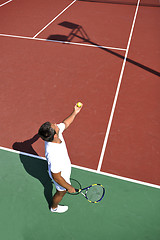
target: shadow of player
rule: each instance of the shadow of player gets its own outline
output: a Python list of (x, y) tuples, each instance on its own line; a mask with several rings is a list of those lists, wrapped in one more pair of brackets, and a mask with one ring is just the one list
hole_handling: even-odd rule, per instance
[(25, 155), (22, 153), (20, 152), (28, 152), (37, 156), (39, 156), (38, 155), (34, 149), (33, 150), (32, 144), (39, 139), (38, 133), (30, 139), (23, 142), (15, 142), (12, 147), (13, 147), (14, 150), (16, 150), (20, 151), (19, 155), (21, 163), (22, 163), (25, 170), (28, 174), (37, 179), (38, 179), (43, 186), (44, 188), (44, 195), (49, 207), (51, 207), (50, 206), (52, 202), (52, 195), (53, 185), (48, 173), (48, 166), (47, 161), (46, 161), (42, 159), (36, 158), (29, 156)]

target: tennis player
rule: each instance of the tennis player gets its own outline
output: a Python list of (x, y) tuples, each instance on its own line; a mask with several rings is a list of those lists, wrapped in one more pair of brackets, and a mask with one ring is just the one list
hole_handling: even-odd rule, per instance
[(67, 117), (62, 123), (58, 124), (54, 123), (46, 122), (41, 126), (38, 132), (40, 136), (45, 142), (45, 155), (48, 162), (48, 169), (49, 175), (52, 180), (54, 183), (56, 188), (56, 192), (54, 196), (53, 197), (52, 204), (50, 210), (51, 212), (58, 213), (62, 213), (67, 211), (69, 206), (65, 206), (59, 205), (63, 197), (66, 193), (67, 190), (70, 193), (74, 193), (75, 189), (71, 186), (70, 180), (71, 170), (71, 163), (66, 146), (65, 141), (62, 134), (64, 130), (66, 130), (74, 120), (76, 116), (81, 110), (83, 105), (79, 108), (76, 103), (73, 111), (70, 116)]

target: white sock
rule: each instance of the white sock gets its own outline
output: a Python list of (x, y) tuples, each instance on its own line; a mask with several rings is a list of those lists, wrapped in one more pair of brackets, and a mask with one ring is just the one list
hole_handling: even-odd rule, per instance
[(57, 208), (54, 209), (52, 208), (49, 209), (53, 212), (57, 210)]

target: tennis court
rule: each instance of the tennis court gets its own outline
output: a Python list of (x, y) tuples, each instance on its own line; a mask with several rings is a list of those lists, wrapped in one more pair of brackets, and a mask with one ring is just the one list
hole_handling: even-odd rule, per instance
[[(1, 99), (0, 103), (1, 111), (0, 161), (1, 191), (1, 235), (5, 240), (13, 239), (51, 239), (55, 237), (59, 239), (106, 239), (121, 239), (158, 240), (160, 233), (159, 225), (160, 221), (160, 174), (159, 151), (160, 141), (159, 137), (160, 101), (160, 74), (159, 69), (160, 51), (159, 46), (160, 4), (159, 0), (120, 0), (86, 1), (54, 0), (38, 1), (14, 0), (10, 1), (0, 0), (1, 90)], [(93, 183), (101, 183), (105, 187), (106, 193), (104, 199), (96, 204), (91, 204), (82, 196), (76, 196), (66, 195), (62, 203), (69, 205), (69, 211), (64, 214), (52, 214), (47, 207), (55, 188), (51, 183), (47, 171), (47, 163), (44, 158), (44, 144), (37, 135), (38, 128), (44, 121), (59, 122), (71, 113), (74, 105), (77, 101), (82, 101), (84, 105), (83, 110), (71, 127), (64, 134), (72, 163), (72, 177), (78, 180), (84, 187)]]

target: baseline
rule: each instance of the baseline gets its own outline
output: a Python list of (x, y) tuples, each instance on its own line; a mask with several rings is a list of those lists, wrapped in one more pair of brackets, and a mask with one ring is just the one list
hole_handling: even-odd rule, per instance
[[(90, 172), (91, 172), (102, 175), (107, 176), (118, 179), (134, 183), (147, 186), (150, 187), (160, 189), (160, 186), (158, 185), (153, 184), (137, 180), (133, 179), (120, 176), (113, 174), (108, 173), (100, 171), (98, 173), (96, 170), (84, 167), (79, 166), (72, 164), (72, 167), (75, 168)], [(39, 159), (47, 161), (46, 160), (46, 158), (23, 152), (7, 148), (3, 147), (0, 146), (0, 150), (2, 150), (18, 154), (24, 155), (30, 157), (36, 158)]]

